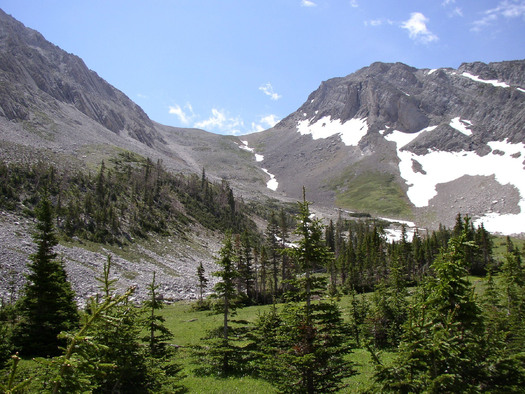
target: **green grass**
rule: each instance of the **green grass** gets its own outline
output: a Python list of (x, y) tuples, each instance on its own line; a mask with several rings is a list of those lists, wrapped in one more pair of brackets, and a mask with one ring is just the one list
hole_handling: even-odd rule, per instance
[[(199, 344), (201, 339), (205, 336), (208, 330), (221, 326), (223, 315), (211, 314), (207, 311), (195, 311), (191, 309), (191, 303), (180, 302), (165, 307), (160, 313), (166, 318), (166, 326), (174, 333), (173, 344), (179, 347), (178, 356), (180, 362), (183, 366), (186, 377), (181, 381), (188, 389), (190, 393), (276, 393), (275, 388), (268, 382), (250, 377), (241, 377), (221, 378), (214, 376), (196, 376), (193, 371), (198, 366), (193, 364), (192, 351), (191, 346)], [(348, 387), (341, 391), (347, 393), (359, 392), (371, 387), (374, 368), (369, 352), (363, 349), (355, 349), (348, 357), (355, 365), (357, 374), (347, 380)], [(254, 322), (259, 315), (269, 310), (272, 306), (254, 306), (239, 309), (233, 319), (245, 320)], [(346, 321), (350, 305), (350, 297), (341, 297), (340, 306)], [(384, 353), (383, 357), (387, 360), (391, 358), (391, 353)]]
[(403, 191), (393, 175), (377, 172), (367, 172), (359, 174), (355, 173), (353, 168), (350, 168), (340, 176), (329, 181), (328, 187), (335, 191), (336, 195), (336, 204), (338, 207), (367, 213), (407, 217), (411, 217), (411, 211), (409, 202)]
[[(500, 261), (504, 261), (507, 250), (507, 236), (493, 236), (493, 255), (496, 260)], [(516, 238), (511, 236), (511, 240), (514, 246), (515, 247), (521, 250), (523, 250), (525, 243), (525, 239)]]

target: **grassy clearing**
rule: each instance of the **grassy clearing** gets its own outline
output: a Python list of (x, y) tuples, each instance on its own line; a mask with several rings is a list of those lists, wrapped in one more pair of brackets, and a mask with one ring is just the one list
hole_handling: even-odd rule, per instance
[(400, 186), (397, 183), (394, 175), (375, 172), (368, 172), (360, 174), (356, 174), (349, 168), (342, 176), (335, 178), (330, 181), (328, 186), (336, 192), (336, 204), (338, 207), (375, 214), (410, 217), (411, 213), (409, 202)]
[[(186, 376), (182, 383), (187, 387), (190, 393), (276, 393), (275, 388), (269, 383), (263, 380), (250, 377), (241, 377), (221, 378), (214, 376), (196, 376), (193, 371), (198, 366), (193, 364), (193, 360), (191, 356), (191, 346), (199, 343), (208, 330), (221, 326), (223, 316), (210, 314), (206, 311), (192, 311), (191, 303), (182, 302), (166, 306), (161, 312), (166, 320), (166, 326), (174, 333), (173, 343), (179, 347), (179, 359), (184, 368)], [(353, 393), (363, 391), (370, 387), (374, 370), (374, 366), (368, 351), (361, 349), (356, 349), (348, 357), (353, 362), (358, 373), (347, 380), (348, 387), (341, 392)], [(259, 315), (269, 310), (272, 306), (254, 306), (239, 309), (234, 319), (245, 320), (254, 322)], [(339, 303), (346, 320), (350, 306), (350, 297), (343, 297)], [(387, 360), (392, 356), (386, 352), (383, 356)]]

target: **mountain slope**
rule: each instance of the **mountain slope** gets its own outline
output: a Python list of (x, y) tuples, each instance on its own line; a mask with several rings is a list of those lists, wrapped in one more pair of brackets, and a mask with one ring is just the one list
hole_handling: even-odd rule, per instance
[(414, 220), (421, 226), (435, 227), (440, 222), (450, 225), (458, 212), (484, 218), (487, 226), (494, 231), (509, 233), (525, 232), (525, 225), (510, 227), (509, 223), (524, 219), (519, 213), (525, 214), (525, 190), (523, 166), (525, 155), (525, 60), (485, 64), (480, 62), (463, 64), (457, 69), (420, 70), (400, 63), (391, 64), (375, 63), (343, 78), (336, 78), (323, 82), (301, 107), (270, 130), (245, 137), (249, 144), (265, 157), (262, 163), (278, 179), (280, 191), (298, 198), (303, 184), (315, 200), (328, 205)]
[(162, 160), (165, 166), (173, 170), (200, 174), (205, 167), (209, 177), (215, 180), (228, 179), (234, 187), (248, 194), (253, 188), (244, 184), (256, 182), (259, 190), (264, 192), (266, 175), (256, 166), (253, 156), (239, 148), (240, 142), (238, 138), (213, 134), (201, 130), (176, 128), (157, 124), (150, 119), (141, 108), (120, 91), (89, 70), (81, 59), (64, 51), (46, 40), (40, 33), (28, 28), (0, 10), (0, 138), (2, 142), (0, 149), (7, 158), (18, 159), (22, 147), (47, 149), (46, 158), (58, 164), (65, 161), (67, 166), (89, 164), (98, 165), (102, 159), (113, 156), (121, 149), (130, 150), (156, 160)]
[(56, 102), (70, 105), (94, 121), (116, 134), (124, 133), (149, 146), (162, 141), (152, 122), (142, 110), (126, 96), (103, 80), (94, 72), (88, 69), (82, 60), (76, 56), (67, 53), (45, 40), (41, 34), (24, 26), (0, 10), (0, 67), (2, 78), (2, 87), (0, 101), (2, 103), (0, 115), (10, 120), (34, 122), (32, 109), (46, 110), (52, 112), (57, 110)]
[[(189, 176), (180, 178), (200, 181), (204, 167), (208, 179), (227, 191), (230, 184), (238, 200), (239, 193), (258, 197), (268, 190), (265, 184), (267, 176), (257, 165), (252, 154), (240, 148), (239, 138), (214, 134), (201, 130), (170, 127), (153, 122), (138, 105), (86, 67), (82, 60), (48, 42), (37, 32), (26, 27), (0, 10), (0, 167), (8, 173), (20, 168), (44, 170), (53, 165), (53, 175), (62, 174), (67, 179), (89, 177), (99, 173), (102, 160), (115, 176), (114, 165), (124, 157), (135, 157), (130, 151), (151, 159), (155, 165), (159, 162), (172, 173), (182, 173)], [(60, 245), (59, 252), (65, 259), (68, 272), (78, 295), (84, 296), (97, 289), (96, 279), (108, 254), (113, 256), (115, 271), (122, 286), (136, 285), (139, 299), (146, 295), (151, 272), (155, 271), (164, 296), (176, 299), (195, 296), (196, 286), (195, 272), (199, 262), (204, 262), (208, 276), (215, 269), (214, 254), (218, 249), (223, 232), (191, 218), (199, 210), (183, 194), (178, 197), (172, 193), (173, 198), (167, 207), (175, 213), (175, 218), (164, 217), (170, 227), (167, 234), (149, 234), (149, 239), (137, 238), (127, 245), (94, 244), (76, 236)], [(21, 174), (14, 174), (15, 185), (6, 189), (16, 196), (16, 210), (0, 203), (0, 237), (3, 246), (0, 250), (0, 297), (13, 297), (22, 284), (28, 255), (34, 251), (30, 236), (34, 226), (32, 218), (22, 215), (20, 211), (30, 211), (36, 198), (15, 184)], [(62, 204), (78, 191), (82, 197), (90, 197), (86, 184), (63, 191)], [(130, 165), (135, 168), (146, 159), (140, 159)], [(128, 209), (133, 205), (122, 202), (121, 209)], [(135, 189), (133, 181), (128, 186)]]

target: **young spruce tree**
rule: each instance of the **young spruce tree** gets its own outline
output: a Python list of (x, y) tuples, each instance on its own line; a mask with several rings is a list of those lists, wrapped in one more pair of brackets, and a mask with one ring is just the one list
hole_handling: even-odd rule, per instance
[(59, 259), (53, 249), (58, 243), (55, 233), (53, 222), (53, 207), (48, 197), (45, 193), (35, 211), (37, 221), (35, 233), (33, 237), (37, 245), (37, 251), (30, 256), (29, 271), (23, 295), (19, 303), (20, 322), (15, 329), (15, 344), (22, 355), (31, 356), (52, 356), (60, 354), (59, 346), (64, 346), (65, 342), (56, 338), (60, 332), (74, 329), (79, 323), (79, 318), (74, 298), (74, 293), (67, 279), (63, 261)]
[(349, 328), (343, 322), (340, 311), (335, 303), (321, 299), (327, 287), (325, 278), (314, 275), (314, 267), (330, 266), (330, 259), (334, 258), (322, 238), (323, 228), (320, 222), (311, 218), (308, 201), (304, 198), (299, 205), (298, 225), (295, 233), (300, 237), (296, 247), (289, 250), (290, 257), (300, 269), (299, 276), (292, 285), (296, 290), (279, 315), (275, 310), (260, 319), (256, 331), (259, 335), (257, 341), (260, 351), (261, 374), (276, 386), (283, 392), (294, 393), (311, 393), (335, 391), (343, 386), (342, 380), (353, 373), (351, 365), (343, 356), (351, 351), (348, 344)]

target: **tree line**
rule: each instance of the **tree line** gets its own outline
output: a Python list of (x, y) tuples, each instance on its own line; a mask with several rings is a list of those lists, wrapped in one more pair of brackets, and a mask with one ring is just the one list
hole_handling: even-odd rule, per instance
[[(0, 310), (0, 362), (4, 368), (8, 364), (8, 380), (0, 380), (0, 390), (5, 393), (32, 392), (70, 393), (75, 392), (94, 392), (104, 393), (183, 392), (184, 388), (180, 384), (180, 366), (176, 363), (175, 350), (169, 344), (172, 334), (164, 325), (164, 319), (157, 313), (162, 306), (156, 295), (157, 287), (154, 273), (148, 289), (149, 299), (139, 307), (130, 301), (134, 288), (129, 289), (125, 294), (117, 294), (114, 286), (117, 279), (111, 277), (111, 259), (110, 255), (99, 278), (100, 288), (97, 296), (89, 299), (85, 310), (78, 310), (63, 264), (53, 249), (58, 243), (54, 222), (53, 206), (47, 195), (43, 195), (34, 212), (37, 220), (34, 238), (38, 250), (30, 256), (29, 272), (22, 296), (15, 304), (2, 304)], [(29, 377), (16, 375), (20, 357), (36, 357), (36, 366)]]
[(72, 172), (58, 169), (52, 165), (40, 163), (34, 165), (0, 162), (0, 208), (32, 215), (41, 191), (45, 187), (54, 205), (56, 225), (62, 236), (83, 238), (94, 242), (122, 244), (132, 242), (135, 237), (147, 238), (149, 234), (167, 234), (174, 232), (184, 235), (187, 225), (195, 221), (210, 229), (224, 231), (228, 229), (238, 232), (245, 230), (252, 232), (255, 227), (248, 214), (248, 209), (241, 199), (235, 198), (228, 182), (213, 183), (208, 180), (203, 169), (202, 177), (195, 175), (174, 174), (166, 170), (160, 160), (154, 163), (149, 159), (125, 151), (107, 163), (103, 161), (95, 173), (80, 171)]
[[(267, 379), (281, 392), (332, 392), (345, 387), (345, 379), (356, 373), (347, 356), (354, 347), (367, 348), (376, 367), (373, 390), (379, 392), (521, 392), (525, 381), (524, 322), (525, 312), (525, 270), (522, 264), (522, 252), (507, 239), (508, 250), (504, 262), (496, 262), (492, 256), (492, 236), (481, 226), (475, 229), (470, 218), (459, 215), (452, 230), (443, 227), (422, 239), (416, 231), (411, 242), (404, 233), (399, 242), (388, 243), (377, 223), (352, 223), (344, 233), (341, 224), (324, 226), (310, 214), (308, 202), (303, 198), (291, 235), (292, 242), (286, 241), (287, 221), (283, 221), (281, 230), (275, 217), (269, 221), (265, 246), (248, 259), (243, 237), (227, 236), (218, 260), (220, 270), (215, 273), (221, 280), (215, 288), (216, 304), (223, 316), (223, 324), (204, 339), (195, 356), (205, 372), (222, 375), (249, 374)], [(254, 301), (274, 302), (271, 311), (262, 315), (254, 322), (236, 320), (233, 313), (236, 307), (245, 303), (251, 293)], [(468, 278), (472, 274), (486, 276), (486, 289), (478, 299)], [(343, 291), (351, 297), (351, 305), (345, 318), (336, 299)], [(381, 350), (395, 353), (394, 360), (386, 362), (382, 359)], [(251, 270), (244, 267), (253, 263)], [(247, 285), (249, 277), (253, 285)]]

